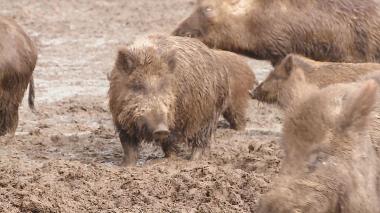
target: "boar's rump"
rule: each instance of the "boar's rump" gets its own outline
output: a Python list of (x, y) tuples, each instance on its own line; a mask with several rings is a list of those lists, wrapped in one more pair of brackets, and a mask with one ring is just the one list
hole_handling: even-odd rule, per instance
[(218, 50), (214, 50), (216, 55), (228, 71), (228, 73), (230, 80), (230, 88), (231, 98), (229, 99), (227, 109), (223, 113), (224, 118), (229, 122), (231, 128), (237, 130), (243, 130), (245, 127), (247, 118), (246, 113), (248, 106), (250, 97), (249, 93), (254, 87), (257, 83), (255, 74), (251, 69), (246, 60), (242, 57), (236, 54), (231, 52)]

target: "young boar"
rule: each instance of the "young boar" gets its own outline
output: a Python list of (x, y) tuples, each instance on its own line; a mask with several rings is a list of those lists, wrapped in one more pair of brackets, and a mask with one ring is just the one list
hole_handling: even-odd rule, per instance
[(197, 38), (212, 48), (223, 49), (247, 55), (259, 59), (270, 60), (274, 65), (281, 61), (287, 54), (292, 53), (300, 54), (319, 61), (348, 62), (380, 62), (380, 56), (380, 22), (379, 1), (373, 0), (323, 0), (319, 1), (301, 0), (198, 0), (195, 11), (174, 30), (173, 35)]
[(173, 144), (177, 141), (188, 141), (192, 147), (191, 159), (199, 159), (208, 147), (217, 125), (218, 119), (227, 106), (230, 95), (229, 84), (229, 75), (220, 58), (211, 50), (199, 41), (190, 38), (155, 36), (150, 36), (146, 41), (138, 42), (133, 46), (123, 48), (119, 51), (115, 66), (110, 75), (109, 105), (124, 151), (124, 165), (135, 165), (137, 158), (137, 147), (141, 140), (160, 142), (167, 157), (173, 152)]
[(277, 103), (280, 93), (292, 86), (293, 82), (291, 82), (290, 75), (294, 70), (299, 69), (303, 71), (307, 82), (322, 88), (335, 83), (342, 83), (353, 82), (359, 79), (365, 75), (380, 69), (380, 64), (374, 63), (345, 63), (323, 62), (318, 62), (298, 55), (290, 54), (285, 58), (283, 59), (260, 85), (256, 87), (252, 94), (253, 98), (263, 102), (272, 103)]
[(20, 27), (14, 21), (0, 16), (0, 136), (3, 136), (7, 134), (14, 136), (18, 123), (18, 110), (23, 98), (26, 89), (29, 83), (29, 107), (34, 111), (34, 89), (33, 76), (32, 76), (37, 60), (37, 51), (32, 41)]
[(374, 213), (379, 212), (379, 195), (377, 189), (377, 179), (379, 175), (379, 161), (377, 157), (368, 132), (370, 116), (374, 106), (379, 104), (376, 96), (377, 90), (377, 84), (373, 80), (354, 85), (335, 85), (309, 93), (308, 97), (299, 101), (290, 107), (284, 123), (282, 142), (286, 155), (278, 178), (274, 183), (272, 190), (261, 198), (257, 213), (293, 213), (300, 212), (331, 213), (335, 212), (346, 213)]
[(225, 51), (213, 50), (217, 56), (222, 62), (228, 71), (230, 79), (230, 83), (231, 97), (228, 103), (227, 109), (223, 112), (223, 116), (229, 123), (231, 128), (237, 130), (244, 130), (246, 123), (246, 111), (248, 107), (248, 102), (250, 98), (248, 91), (252, 90), (257, 83), (255, 75), (247, 63), (242, 57), (230, 52)]

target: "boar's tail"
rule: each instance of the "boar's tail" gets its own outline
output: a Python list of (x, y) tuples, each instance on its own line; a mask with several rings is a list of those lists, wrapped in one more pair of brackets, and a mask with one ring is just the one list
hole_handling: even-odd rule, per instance
[(34, 101), (35, 99), (35, 93), (34, 82), (34, 78), (32, 74), (29, 84), (29, 88), (28, 103), (29, 107), (31, 110), (31, 111), (35, 113), (36, 112), (35, 107)]

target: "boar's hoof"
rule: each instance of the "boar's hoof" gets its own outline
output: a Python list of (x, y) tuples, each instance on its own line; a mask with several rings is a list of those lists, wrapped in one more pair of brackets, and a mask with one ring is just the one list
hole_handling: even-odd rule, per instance
[(128, 150), (128, 152), (124, 154), (123, 163), (122, 161), (121, 166), (132, 166), (136, 165), (138, 157), (138, 155), (136, 151), (132, 150)]
[(121, 166), (128, 167), (135, 166), (137, 162), (137, 160), (133, 159), (128, 159), (124, 158), (121, 164)]
[(9, 144), (14, 143), (16, 142), (15, 135), (16, 134), (7, 134), (5, 135), (0, 137), (0, 143), (5, 144)]
[(190, 160), (200, 160), (205, 158), (210, 155), (209, 149), (205, 148), (198, 147), (194, 147), (192, 150), (192, 154), (191, 155)]

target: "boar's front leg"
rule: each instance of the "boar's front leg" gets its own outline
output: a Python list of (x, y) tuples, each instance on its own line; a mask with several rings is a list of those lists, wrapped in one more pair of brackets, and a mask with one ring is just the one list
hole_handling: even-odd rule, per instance
[(138, 156), (138, 140), (134, 137), (132, 137), (125, 132), (124, 130), (120, 130), (119, 135), (120, 140), (124, 151), (124, 156), (122, 164), (124, 166), (131, 166), (136, 164)]
[(194, 138), (192, 138), (189, 142), (191, 143), (192, 147), (192, 151), (190, 159), (193, 160), (199, 160), (203, 158), (205, 156), (210, 154), (210, 146), (211, 142), (213, 139), (213, 132), (215, 131), (216, 127), (216, 122), (215, 124), (207, 126), (207, 127), (199, 131)]
[(175, 134), (173, 134), (168, 137), (170, 138), (168, 138), (161, 143), (161, 146), (166, 158), (176, 157), (176, 155), (179, 149), (178, 144), (179, 142), (183, 142), (184, 138)]

